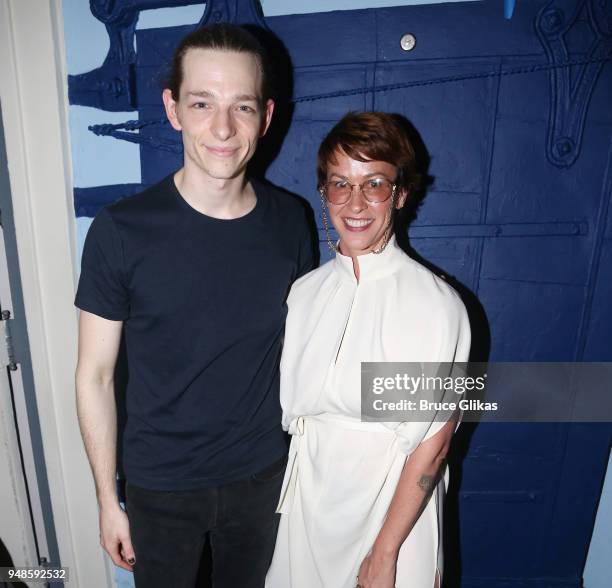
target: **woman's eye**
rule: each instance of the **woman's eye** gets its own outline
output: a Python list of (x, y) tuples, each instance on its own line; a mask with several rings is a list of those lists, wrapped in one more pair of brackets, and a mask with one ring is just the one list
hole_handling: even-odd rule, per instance
[(346, 187), (348, 185), (346, 181), (339, 181), (341, 180), (332, 182), (332, 186), (337, 189), (342, 189)]
[(376, 189), (380, 188), (384, 186), (384, 180), (383, 180), (379, 178), (373, 178), (368, 181), (368, 187)]

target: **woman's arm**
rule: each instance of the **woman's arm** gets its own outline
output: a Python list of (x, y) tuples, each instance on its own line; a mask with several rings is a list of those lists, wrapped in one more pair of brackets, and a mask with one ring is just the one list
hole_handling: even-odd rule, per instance
[(376, 539), (369, 555), (364, 559), (359, 572), (359, 585), (363, 588), (393, 588), (395, 584), (395, 573), (398, 554), (401, 546), (415, 524), (431, 496), (433, 490), (437, 484), (441, 470), (445, 460), (456, 425), (457, 413), (435, 435), (420, 444), (406, 461), (384, 523)]

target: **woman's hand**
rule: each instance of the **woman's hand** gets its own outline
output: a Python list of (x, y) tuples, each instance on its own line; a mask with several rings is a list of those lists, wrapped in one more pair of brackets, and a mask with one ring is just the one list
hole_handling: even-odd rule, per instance
[(357, 585), (361, 588), (395, 588), (397, 556), (391, 553), (381, 553), (374, 550), (365, 557), (360, 567)]

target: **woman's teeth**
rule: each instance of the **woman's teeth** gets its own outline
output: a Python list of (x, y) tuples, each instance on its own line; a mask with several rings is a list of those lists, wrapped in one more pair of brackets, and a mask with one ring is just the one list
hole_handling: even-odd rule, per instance
[(364, 227), (370, 224), (374, 221), (371, 219), (359, 219), (345, 218), (344, 221), (347, 225), (351, 227), (358, 228)]

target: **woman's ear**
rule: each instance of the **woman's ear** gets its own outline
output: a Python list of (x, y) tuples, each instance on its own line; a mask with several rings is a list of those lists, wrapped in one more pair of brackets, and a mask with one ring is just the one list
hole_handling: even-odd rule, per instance
[(404, 206), (408, 196), (408, 189), (404, 188), (400, 190), (399, 195), (396, 201), (395, 206), (396, 209), (399, 210)]

